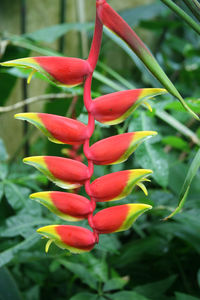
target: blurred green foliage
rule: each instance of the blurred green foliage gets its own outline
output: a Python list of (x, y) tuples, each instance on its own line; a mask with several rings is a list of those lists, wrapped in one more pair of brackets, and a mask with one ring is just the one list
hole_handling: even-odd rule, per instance
[[(100, 236), (100, 244), (90, 253), (79, 255), (71, 255), (58, 249), (54, 244), (47, 255), (44, 251), (45, 243), (35, 232), (36, 228), (46, 225), (64, 223), (40, 205), (27, 198), (33, 192), (55, 188), (44, 176), (27, 166), (23, 166), (19, 153), (23, 146), (24, 140), (15, 156), (9, 158), (2, 139), (0, 142), (0, 300), (16, 300), (20, 299), (31, 300), (45, 299), (94, 300), (196, 300), (200, 298), (200, 201), (200, 172), (197, 173), (190, 187), (188, 197), (182, 212), (167, 221), (162, 220), (177, 207), (183, 184), (190, 166), (199, 148), (200, 130), (199, 123), (191, 118), (171, 96), (167, 95), (152, 100), (153, 112), (148, 112), (145, 108), (140, 108), (120, 126), (103, 126), (97, 122), (92, 142), (121, 132), (141, 130), (156, 130), (159, 134), (139, 147), (135, 154), (124, 164), (109, 166), (95, 166), (94, 178), (110, 172), (133, 168), (150, 168), (154, 171), (152, 182), (148, 184), (149, 194), (147, 198), (140, 190), (134, 190), (130, 196), (118, 203), (140, 202), (154, 205), (151, 213), (144, 215), (134, 224), (132, 229), (127, 232)], [(150, 35), (154, 42), (149, 45), (162, 67), (185, 98), (189, 106), (196, 112), (200, 112), (199, 92), (200, 70), (199, 48), (200, 44), (199, 36), (186, 24), (159, 2), (122, 12), (122, 16), (133, 26), (137, 26), (137, 30)], [(158, 83), (123, 43), (110, 33), (105, 31), (102, 50), (92, 86), (94, 97), (106, 93), (137, 87), (159, 87)], [(55, 25), (23, 36), (13, 36), (3, 33), (3, 41), (9, 40), (1, 61), (27, 56), (33, 49), (40, 55), (56, 54), (51, 48), (51, 43), (72, 29), (80, 30), (83, 25), (77, 24)], [(1, 107), (5, 104), (18, 78), (24, 78), (28, 75), (20, 70), (0, 68), (0, 81)], [(62, 146), (49, 143), (44, 137), (40, 136), (30, 147), (30, 155), (50, 154), (61, 155)], [(68, 90), (48, 85), (46, 93), (59, 93), (66, 91), (78, 95), (79, 99), (76, 106), (76, 115), (82, 122), (87, 122), (87, 116), (83, 106), (81, 87)], [(45, 102), (44, 112), (66, 115), (70, 107), (71, 99)], [(87, 24), (84, 27), (91, 39), (93, 24)], [(114, 67), (117, 57), (126, 68)], [(111, 203), (99, 204), (99, 208), (106, 207)], [(44, 46), (43, 42), (49, 43), (49, 47)], [(82, 226), (87, 226), (86, 222), (81, 222)], [(110, 38), (115, 39), (116, 44)]]

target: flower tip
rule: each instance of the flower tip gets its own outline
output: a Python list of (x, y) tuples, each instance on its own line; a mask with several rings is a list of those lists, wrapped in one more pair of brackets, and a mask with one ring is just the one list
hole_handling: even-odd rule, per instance
[(38, 233), (44, 235), (46, 237), (51, 238), (55, 238), (56, 233), (55, 230), (56, 225), (49, 225), (47, 226), (41, 227), (36, 230)]
[(150, 169), (141, 169), (142, 172), (144, 172), (144, 174), (152, 174), (154, 172)]
[(17, 119), (24, 119), (24, 118), (26, 114), (27, 113), (18, 113), (14, 115), (14, 118)]
[(33, 193), (29, 195), (29, 198), (33, 200), (38, 201), (38, 198), (41, 198), (43, 194), (43, 197), (45, 192), (36, 192), (38, 193)]
[(144, 209), (149, 210), (153, 209), (152, 208), (152, 206), (147, 204), (144, 204)]
[(23, 162), (26, 164), (32, 164), (30, 165), (35, 164), (42, 164), (43, 162), (43, 157), (39, 156), (30, 156), (32, 157), (27, 157), (23, 159)]
[(150, 131), (150, 135), (153, 136), (157, 135), (159, 133), (155, 131)]

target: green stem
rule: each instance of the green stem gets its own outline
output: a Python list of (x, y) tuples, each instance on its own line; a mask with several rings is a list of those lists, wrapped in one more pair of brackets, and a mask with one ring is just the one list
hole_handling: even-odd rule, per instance
[(198, 20), (199, 22), (200, 20), (200, 3), (196, 0), (183, 0), (187, 6), (191, 11), (193, 14)]
[(200, 145), (200, 141), (195, 133), (188, 128), (184, 125), (168, 114), (167, 112), (158, 110), (155, 114), (156, 114), (156, 116), (162, 120), (167, 123), (185, 136), (189, 137), (195, 144)]
[(200, 26), (187, 14), (178, 6), (170, 0), (160, 0), (165, 4), (172, 10), (180, 17), (191, 27), (199, 34), (200, 34)]

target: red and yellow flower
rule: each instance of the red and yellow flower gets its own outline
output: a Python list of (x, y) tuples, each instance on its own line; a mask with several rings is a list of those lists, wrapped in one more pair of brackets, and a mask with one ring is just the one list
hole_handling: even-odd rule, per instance
[[(125, 133), (103, 139), (90, 146), (90, 139), (95, 127), (95, 120), (105, 124), (112, 125), (121, 123), (142, 103), (150, 109), (147, 99), (169, 92), (180, 100), (184, 106), (188, 109), (180, 95), (144, 44), (129, 26), (108, 4), (105, 0), (96, 0), (97, 9), (94, 34), (90, 52), (87, 60), (67, 57), (34, 57), (18, 59), (2, 63), (1, 66), (12, 66), (21, 67), (33, 70), (28, 79), (29, 83), (34, 72), (40, 72), (57, 85), (74, 86), (84, 83), (84, 104), (88, 113), (88, 124), (86, 125), (77, 120), (45, 113), (17, 113), (16, 118), (28, 121), (41, 130), (52, 142), (72, 145), (72, 149), (64, 150), (72, 159), (53, 156), (36, 156), (25, 158), (24, 162), (33, 166), (43, 173), (58, 186), (65, 189), (73, 189), (84, 185), (86, 192), (90, 199), (74, 193), (68, 193), (57, 191), (51, 191), (34, 193), (30, 197), (43, 205), (59, 217), (67, 221), (77, 221), (87, 219), (92, 231), (82, 227), (67, 225), (50, 225), (38, 229), (38, 233), (49, 239), (46, 246), (46, 252), (53, 241), (60, 247), (75, 253), (87, 252), (93, 249), (99, 238), (99, 234), (105, 234), (128, 230), (138, 217), (147, 210), (151, 209), (151, 205), (134, 203), (115, 206), (100, 210), (97, 214), (93, 215), (98, 202), (119, 200), (128, 196), (136, 185), (142, 189), (147, 196), (147, 191), (143, 182), (148, 181), (147, 177), (151, 174), (152, 170), (140, 169), (125, 170), (105, 175), (90, 182), (93, 174), (94, 165), (109, 165), (124, 162), (136, 149), (143, 141), (152, 136), (156, 135), (156, 131), (142, 131)], [(137, 89), (113, 93), (99, 97), (93, 100), (91, 96), (91, 86), (93, 74), (98, 58), (101, 44), (103, 24), (124, 40), (162, 84), (167, 89), (155, 88)], [(82, 156), (77, 152), (82, 144), (84, 153), (88, 161), (87, 166), (82, 161)]]

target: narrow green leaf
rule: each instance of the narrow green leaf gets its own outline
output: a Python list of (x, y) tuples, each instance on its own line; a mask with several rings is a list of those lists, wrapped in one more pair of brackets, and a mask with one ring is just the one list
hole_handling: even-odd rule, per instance
[(199, 24), (198, 24), (186, 13), (177, 5), (172, 1), (170, 0), (160, 0), (165, 4), (173, 11), (182, 19), (194, 30), (199, 34), (200, 34), (200, 28)]
[(177, 207), (170, 215), (163, 219), (166, 220), (167, 220), (175, 215), (180, 212), (187, 198), (188, 193), (193, 179), (197, 172), (200, 167), (200, 149), (199, 149), (196, 154), (189, 169), (186, 177), (181, 190), (179, 198), (179, 203)]
[(189, 152), (190, 149), (188, 143), (181, 138), (176, 136), (167, 136), (162, 139), (162, 143), (165, 143), (163, 144), (168, 145), (176, 149), (178, 149), (184, 151)]
[(200, 21), (200, 2), (199, 4), (198, 0), (183, 0), (188, 7), (197, 19)]

